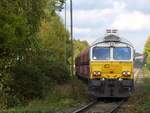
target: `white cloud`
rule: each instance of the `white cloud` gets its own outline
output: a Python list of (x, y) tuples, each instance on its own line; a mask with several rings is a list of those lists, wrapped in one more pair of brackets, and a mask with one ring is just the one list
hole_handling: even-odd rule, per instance
[(116, 20), (112, 23), (112, 26), (121, 30), (133, 30), (133, 31), (137, 30), (150, 29), (150, 15), (146, 15), (140, 12), (136, 11), (132, 12), (126, 12), (121, 14), (117, 16)]
[(106, 8), (106, 7), (110, 7), (112, 2), (114, 1), (112, 0), (105, 0), (105, 2), (104, 2), (100, 0), (75, 0), (73, 1), (74, 7), (74, 9), (83, 10), (99, 9)]
[(99, 24), (103, 22), (101, 21), (104, 21), (114, 15), (113, 14), (113, 13), (111, 9), (106, 9), (102, 10), (91, 10), (87, 12), (88, 11), (82, 10), (78, 10), (74, 11), (74, 20), (76, 25), (78, 26), (78, 25), (82, 27), (84, 27), (85, 24), (86, 28), (88, 25), (89, 27), (94, 26), (94, 28), (96, 24), (96, 26), (101, 25)]
[[(112, 4), (112, 8), (96, 9), (87, 10), (81, 9), (77, 9), (73, 11), (74, 26), (77, 27), (86, 27), (90, 28), (89, 27), (93, 28), (98, 27), (99, 29), (99, 26), (111, 26), (112, 21), (114, 21), (116, 17), (116, 15), (120, 14), (120, 13), (124, 12), (124, 10), (126, 6), (127, 5), (123, 2), (119, 1), (120, 2), (116, 1)], [(85, 5), (85, 2), (87, 3), (86, 4), (93, 3), (94, 3), (94, 1), (92, 2), (92, 0), (86, 2), (87, 1), (82, 0), (84, 1), (82, 1), (80, 2), (77, 0), (76, 2), (79, 4), (80, 3), (84, 4), (81, 2), (85, 1), (84, 2)], [(69, 10), (67, 10), (67, 17), (69, 20)], [(112, 0), (109, 0), (109, 2), (112, 2)], [(64, 13), (60, 13), (63, 15), (64, 15)]]
[(92, 30), (89, 28), (76, 28), (75, 26), (74, 31), (74, 33), (77, 34), (83, 34), (90, 33)]
[(113, 3), (113, 8), (116, 10), (120, 10), (118, 11), (123, 10), (126, 8), (127, 4), (125, 2), (121, 1), (116, 1)]
[[(73, 14), (74, 20), (74, 38), (84, 40), (86, 40), (91, 43), (96, 39), (104, 34), (106, 29), (109, 28), (118, 28), (121, 33), (121, 35), (128, 39), (130, 41), (136, 46), (138, 51), (142, 51), (144, 43), (148, 34), (149, 34), (150, 28), (150, 15), (149, 8), (150, 10), (149, 4), (150, 0), (107, 0), (104, 2), (100, 0), (74, 0), (74, 13), (73, 11), (74, 15)], [(69, 10), (67, 10), (67, 25), (69, 26), (70, 23), (69, 18)], [(63, 13), (60, 15), (64, 15)]]

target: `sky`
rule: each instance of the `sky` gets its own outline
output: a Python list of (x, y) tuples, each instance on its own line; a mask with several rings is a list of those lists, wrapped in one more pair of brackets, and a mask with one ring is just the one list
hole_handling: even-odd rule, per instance
[[(147, 38), (150, 34), (150, 8), (149, 3), (150, 5), (150, 0), (100, 0), (73, 0), (73, 29), (74, 33), (73, 38), (76, 39), (85, 40), (89, 42), (90, 44), (97, 39), (101, 37), (106, 33), (106, 29), (118, 29), (118, 33), (121, 37), (125, 38), (130, 41), (134, 45), (137, 52), (143, 52), (144, 45), (147, 39)], [(67, 28), (69, 29), (70, 24), (69, 13), (69, 0), (67, 0)], [(60, 14), (64, 22), (64, 10), (61, 11)]]

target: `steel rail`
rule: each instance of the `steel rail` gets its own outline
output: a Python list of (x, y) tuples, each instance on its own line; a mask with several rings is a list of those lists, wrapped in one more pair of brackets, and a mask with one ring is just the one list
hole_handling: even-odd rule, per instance
[(123, 99), (116, 107), (109, 112), (107, 113), (115, 113), (121, 106), (125, 101), (127, 99)]
[[(87, 111), (99, 102), (99, 101), (96, 100), (92, 102), (87, 105), (84, 106), (70, 113), (83, 113), (86, 112), (84, 113), (89, 112)], [(114, 108), (107, 112), (104, 113), (115, 113), (125, 101), (127, 99), (123, 99), (120, 103), (119, 101), (119, 105), (118, 103)]]
[(86, 110), (95, 105), (98, 101), (99, 100), (95, 100), (86, 105), (70, 113), (80, 113)]

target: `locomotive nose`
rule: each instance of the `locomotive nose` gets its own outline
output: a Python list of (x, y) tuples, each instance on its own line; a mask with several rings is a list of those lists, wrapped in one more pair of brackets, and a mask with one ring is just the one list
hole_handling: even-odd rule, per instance
[(107, 74), (120, 74), (122, 71), (122, 66), (118, 64), (112, 64), (114, 63), (110, 64), (104, 64), (103, 69), (102, 68), (103, 72), (105, 72)]
[[(92, 62), (91, 66), (91, 70), (92, 74), (91, 72), (93, 78), (106, 78), (110, 79), (119, 78), (126, 78), (131, 76), (123, 76), (122, 72), (123, 73), (125, 71), (132, 72), (132, 67), (131, 69), (132, 65), (131, 62), (120, 62), (122, 61), (118, 62), (117, 61), (115, 62)], [(94, 71), (99, 71), (101, 72), (101, 76), (95, 76), (93, 75)]]

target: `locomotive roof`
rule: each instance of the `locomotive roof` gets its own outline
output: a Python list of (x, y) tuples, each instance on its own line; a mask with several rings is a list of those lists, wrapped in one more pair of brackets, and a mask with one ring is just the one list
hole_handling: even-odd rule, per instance
[(93, 43), (90, 45), (93, 46), (101, 43), (114, 42), (123, 43), (133, 47), (133, 44), (127, 40), (119, 36), (112, 34), (108, 34), (110, 35), (103, 36), (103, 37), (98, 39)]

